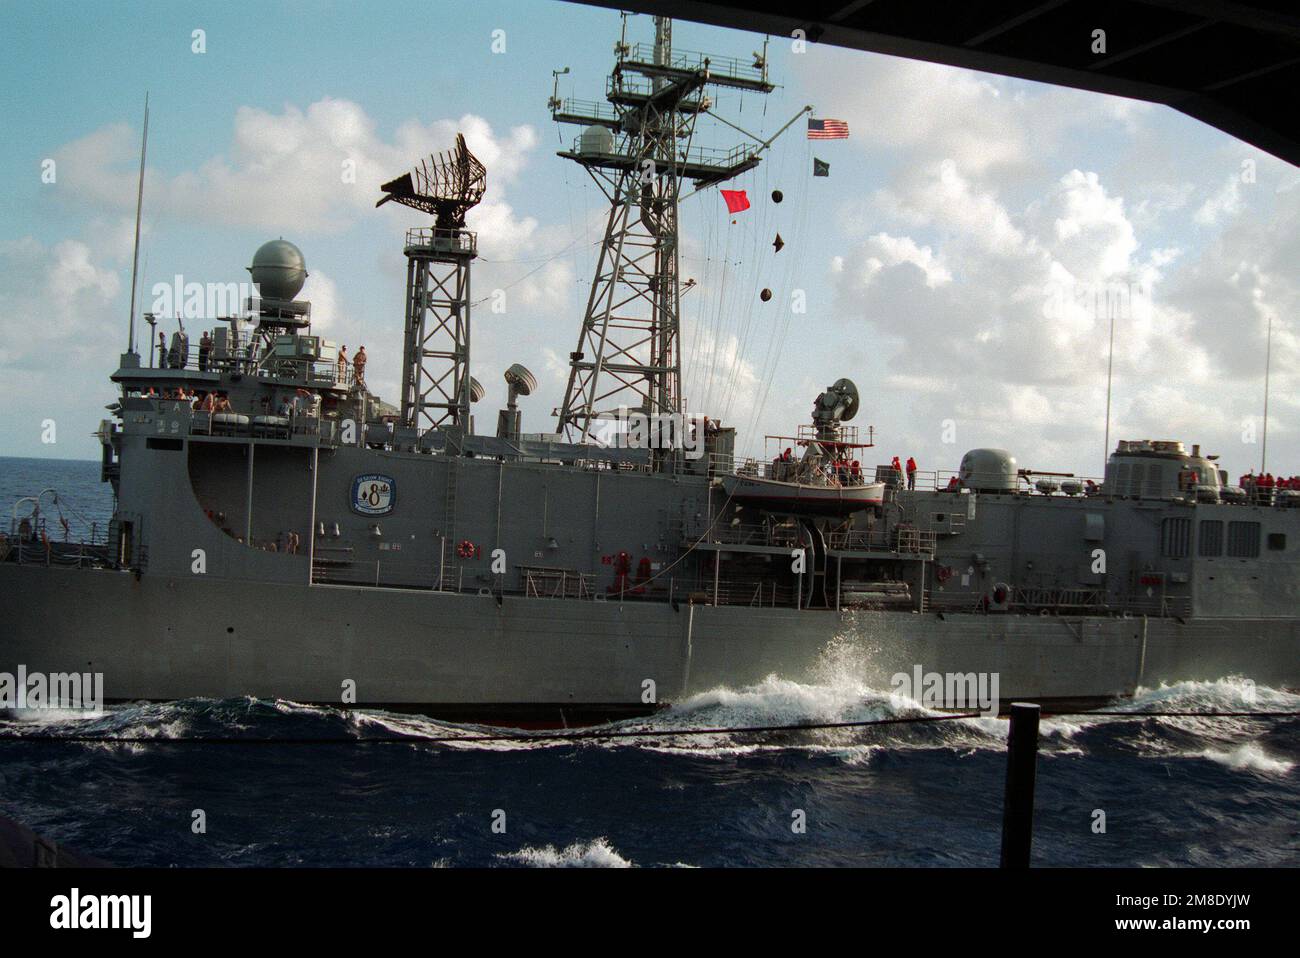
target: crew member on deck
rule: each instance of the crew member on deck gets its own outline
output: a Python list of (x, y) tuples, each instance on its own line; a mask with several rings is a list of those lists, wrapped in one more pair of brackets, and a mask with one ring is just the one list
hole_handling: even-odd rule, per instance
[(354, 378), (357, 385), (365, 387), (365, 376), (364, 376), (367, 359), (364, 345), (361, 345), (354, 359)]
[(202, 373), (207, 371), (212, 344), (212, 340), (206, 329), (203, 333), (198, 346), (198, 357), (199, 369)]
[(917, 464), (914, 458), (909, 456), (906, 466), (907, 470), (907, 478), (908, 490), (914, 490), (915, 486), (915, 480), (917, 469)]
[(789, 481), (793, 458), (791, 448), (787, 447), (776, 459), (777, 468), (774, 475), (775, 478), (782, 481)]
[(346, 351), (347, 349), (346, 345), (341, 345), (339, 350), (337, 362), (338, 369), (337, 378), (340, 383), (346, 382), (347, 370), (349, 364)]
[(167, 359), (166, 338), (164, 333), (160, 332), (159, 334), (158, 351), (157, 368), (167, 368)]

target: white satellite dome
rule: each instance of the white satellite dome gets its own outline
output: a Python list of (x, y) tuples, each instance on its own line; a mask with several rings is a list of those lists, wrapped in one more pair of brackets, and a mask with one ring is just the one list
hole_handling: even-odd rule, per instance
[(593, 125), (584, 129), (579, 139), (579, 152), (585, 154), (610, 154), (614, 152), (614, 139), (610, 130), (603, 126)]

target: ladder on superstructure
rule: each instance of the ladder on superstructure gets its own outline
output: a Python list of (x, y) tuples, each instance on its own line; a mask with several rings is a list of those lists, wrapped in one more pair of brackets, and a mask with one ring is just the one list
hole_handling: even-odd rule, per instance
[(459, 455), (450, 455), (446, 457), (447, 467), (447, 485), (444, 502), (444, 515), (442, 553), (439, 575), (438, 591), (445, 590), (449, 572), (454, 572), (459, 569), (459, 562), (451, 561), (459, 559), (458, 546), (456, 539), (456, 515), (457, 493), (459, 478)]

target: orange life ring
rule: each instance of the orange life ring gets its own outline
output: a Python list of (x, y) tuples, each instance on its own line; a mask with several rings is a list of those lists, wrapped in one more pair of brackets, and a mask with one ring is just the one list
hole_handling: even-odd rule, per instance
[(471, 558), (475, 553), (475, 545), (469, 540), (462, 540), (457, 547), (457, 553), (460, 558), (465, 559)]

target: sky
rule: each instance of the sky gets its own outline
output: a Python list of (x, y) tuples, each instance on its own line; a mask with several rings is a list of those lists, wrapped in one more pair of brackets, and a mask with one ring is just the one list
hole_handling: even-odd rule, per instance
[[(1103, 471), (1109, 328), (1115, 321), (1110, 439), (1180, 439), (1219, 456), (1233, 476), (1260, 466), (1266, 337), (1273, 324), (1267, 464), (1273, 473), (1300, 473), (1297, 307), (1300, 303), (1300, 171), (1166, 107), (957, 69), (771, 37), (771, 96), (719, 94), (715, 110), (747, 132), (767, 139), (804, 106), (850, 124), (849, 140), (809, 143), (799, 122), (775, 141), (759, 167), (725, 186), (748, 190), (752, 208), (730, 217), (714, 188), (683, 204), (682, 278), (696, 281), (683, 298), (682, 367), (689, 408), (739, 428), (744, 450), (763, 455), (766, 434), (788, 435), (808, 418), (817, 392), (845, 376), (863, 395), (858, 428), (874, 427), (876, 461), (915, 455), (922, 469), (955, 468), (967, 448), (1006, 447), (1027, 467), (1097, 476)], [(474, 296), (501, 295), (473, 311), (472, 372), (488, 390), (475, 412), (479, 430), (491, 431), (505, 398), (504, 369), (520, 361), (538, 376), (539, 392), (522, 400), (525, 432), (551, 431), (582, 317), (607, 207), (583, 170), (556, 155), (580, 130), (552, 123), (546, 104), (558, 68), (560, 96), (599, 99), (623, 22), (617, 12), (557, 1), (168, 3), (4, 5), (0, 23), (0, 456), (98, 458), (94, 431), (115, 393), (108, 379), (127, 341), (136, 180), (145, 91), (151, 104), (138, 314), (150, 308), (157, 284), (241, 282), (260, 243), (283, 236), (305, 252), (316, 331), (369, 354), (369, 386), (390, 401), (398, 395), (405, 273), (402, 234), (424, 218), (394, 203), (375, 210), (380, 185), (462, 133), (488, 170), (488, 193), (468, 221), (480, 236)], [(678, 22), (676, 48), (744, 57), (762, 49), (763, 36)], [(714, 121), (701, 123), (696, 143), (731, 148), (745, 137)], [(653, 39), (650, 17), (628, 18), (629, 41)], [(811, 177), (813, 156), (830, 163), (830, 177)]]

